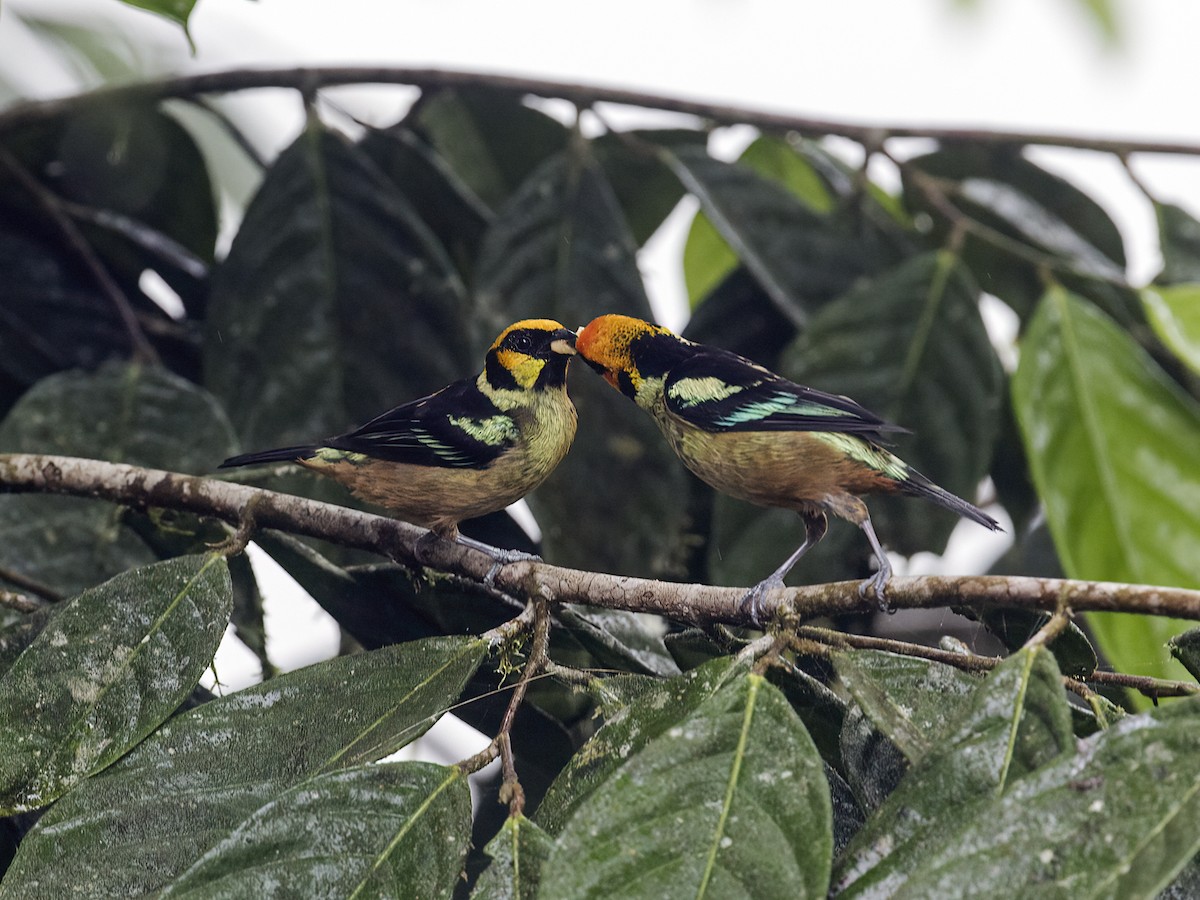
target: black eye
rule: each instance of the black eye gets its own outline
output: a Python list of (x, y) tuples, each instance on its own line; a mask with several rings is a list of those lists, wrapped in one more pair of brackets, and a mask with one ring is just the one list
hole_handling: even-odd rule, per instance
[(523, 352), (527, 352), (532, 349), (533, 343), (531, 336), (527, 333), (521, 332), (512, 336), (510, 343), (512, 349)]

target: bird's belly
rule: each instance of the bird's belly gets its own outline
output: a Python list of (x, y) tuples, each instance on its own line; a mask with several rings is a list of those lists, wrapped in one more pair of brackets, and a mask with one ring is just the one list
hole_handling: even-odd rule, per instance
[(839, 443), (818, 432), (760, 431), (713, 433), (690, 430), (681, 430), (668, 436), (682, 460), (693, 473), (719, 491), (758, 505), (802, 509), (834, 503), (848, 495), (894, 490), (896, 481), (849, 455)]

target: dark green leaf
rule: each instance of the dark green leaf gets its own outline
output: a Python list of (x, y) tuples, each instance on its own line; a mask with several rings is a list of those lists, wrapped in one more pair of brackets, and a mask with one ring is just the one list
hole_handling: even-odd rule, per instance
[[(215, 460), (225, 457), (234, 446), (229, 420), (212, 397), (189, 382), (158, 368), (113, 363), (92, 374), (74, 371), (46, 378), (26, 393), (0, 425), (0, 452), (39, 452), (96, 458), (193, 473), (209, 471)], [(122, 510), (107, 503), (76, 498), (12, 495), (0, 496), (0, 561), (6, 566), (44, 582), (66, 594), (74, 593), (128, 568), (153, 562), (154, 556), (132, 530), (121, 524)]]
[(771, 666), (767, 674), (771, 683), (781, 690), (801, 720), (827, 764), (837, 767), (841, 767), (840, 740), (847, 711), (847, 703), (821, 681), (795, 664), (781, 660), (778, 664)]
[(1200, 629), (1194, 628), (1173, 636), (1168, 643), (1168, 647), (1172, 655), (1186, 668), (1193, 678), (1200, 680)]
[(740, 354), (768, 368), (777, 368), (779, 354), (796, 336), (797, 328), (776, 306), (745, 266), (739, 265), (696, 307), (682, 335), (699, 343), (713, 344)]
[(1023, 246), (1081, 274), (1120, 279), (1124, 277), (1125, 254), (1120, 232), (1102, 207), (1072, 184), (1023, 158), (1020, 147), (988, 148), (961, 143), (910, 160), (904, 174), (905, 197), (912, 208), (922, 209), (934, 217), (940, 237), (951, 227), (940, 209), (921, 190), (918, 176), (942, 179), (941, 188), (960, 211), (1014, 243), (1003, 246), (970, 234), (963, 244), (964, 260), (985, 290), (999, 296), (1024, 318), (1032, 312), (1040, 287), (1035, 263), (1019, 250)]
[(7, 749), (0, 759), (0, 810), (5, 814), (44, 806), (93, 773), (103, 770), (148, 734), (183, 702), (208, 666), (228, 624), (232, 601), (228, 572), (221, 556), (179, 558), (125, 573), (80, 595), (58, 613), (0, 679), (0, 743)]
[(662, 623), (655, 621), (647, 622), (639, 615), (621, 610), (611, 610), (578, 606), (562, 606), (557, 611), (558, 618), (602, 666), (619, 668), (630, 673), (669, 676), (679, 674), (679, 669), (668, 652), (659, 633)]
[(632, 755), (691, 715), (724, 684), (743, 671), (744, 667), (734, 665), (732, 658), (723, 657), (677, 677), (664, 680), (651, 691), (646, 691), (647, 683), (639, 681), (637, 701), (616, 711), (556, 779), (537, 811), (538, 825), (555, 835), (586, 799), (604, 784)]
[(188, 19), (197, 0), (121, 0), (124, 4), (154, 12), (179, 24), (187, 31)]
[[(1002, 371), (978, 310), (978, 288), (963, 267), (947, 252), (918, 256), (885, 275), (854, 290), (823, 308), (788, 352), (782, 364), (784, 374), (806, 385), (850, 396), (884, 418), (914, 430), (917, 434), (897, 436), (895, 453), (949, 491), (970, 500), (988, 468), (999, 423)], [(940, 552), (958, 519), (953, 514), (932, 512), (929, 505), (910, 498), (882, 498), (872, 503), (872, 515), (882, 540), (906, 556), (920, 550)]]
[(946, 840), (930, 842), (912, 864), (902, 888), (895, 879), (889, 882), (890, 896), (1031, 896), (1112, 898), (1155, 897), (1200, 849), (1200, 703), (1196, 697), (1124, 719), (1082, 743), (1079, 750), (1018, 781), (999, 799), (976, 806)]
[(1155, 203), (1155, 209), (1158, 222), (1163, 261), (1163, 269), (1155, 280), (1160, 285), (1200, 282), (1200, 222), (1182, 207), (1168, 203)]
[(847, 849), (835, 874), (835, 891), (839, 896), (876, 895), (885, 889), (891, 897), (906, 875), (943, 842), (951, 841), (970, 814), (1038, 768), (1069, 754), (1074, 748), (1069, 709), (1059, 673), (1050, 654), (1041, 649), (1022, 651), (1009, 658), (976, 687), (956, 718), (915, 765)]
[(839, 678), (876, 728), (896, 745), (910, 763), (919, 762), (936, 744), (947, 723), (956, 717), (980, 682), (978, 677), (941, 663), (875, 650), (852, 650), (835, 653), (833, 659)]
[(486, 87), (472, 87), (439, 90), (424, 97), (408, 122), (448, 163), (473, 192), (492, 208), (498, 207), (547, 159), (565, 148), (569, 133), (560, 123), (523, 103), (521, 93)]
[(550, 851), (551, 838), (534, 823), (522, 816), (508, 818), (501, 830), (483, 849), (491, 861), (478, 880), (471, 894), (472, 900), (534, 900), (538, 895), (541, 870)]
[(542, 894), (554, 897), (608, 895), (626, 897), (825, 897), (833, 842), (829, 790), (817, 750), (782, 694), (759, 676), (740, 673), (648, 744), (630, 753), (599, 790), (592, 792), (561, 828), (542, 873)]
[[(814, 213), (829, 213), (833, 207), (833, 198), (811, 164), (793, 150), (786, 140), (772, 136), (761, 136), (746, 149), (738, 160), (739, 164), (784, 187)], [(695, 307), (732, 273), (739, 263), (738, 255), (706, 215), (702, 211), (694, 218), (684, 250), (683, 263), (691, 305)], [(686, 151), (696, 157), (704, 154), (704, 147)], [(748, 181), (749, 186), (758, 182)]]
[(251, 814), (180, 877), (168, 884), (159, 896), (198, 898), (318, 896), (361, 897), (450, 897), (459, 878), (470, 835), (470, 795), (465, 776), (456, 769), (424, 763), (406, 762), (356, 767), (314, 777), (281, 794)]
[(869, 812), (878, 809), (894, 790), (908, 768), (903, 754), (884, 734), (874, 727), (858, 705), (849, 705), (843, 720), (843, 725), (839, 738), (840, 761), (849, 787), (859, 809)]
[(470, 275), (481, 245), (484, 233), (492, 217), (492, 212), (474, 193), (443, 157), (405, 122), (390, 128), (369, 132), (360, 143), (360, 148), (396, 186), (446, 249), (465, 278)]
[(314, 122), (274, 163), (250, 207), (228, 255), (215, 272), (205, 346), (206, 378), (213, 392), (223, 399), (246, 446), (257, 448), (324, 437), (471, 373), (480, 363), (470, 358), (461, 323), (465, 316), (464, 290), (447, 255), (398, 190), (358, 150)]
[(684, 631), (667, 633), (663, 639), (664, 645), (681, 671), (688, 671), (714, 659), (727, 655), (728, 648), (723, 646), (707, 633), (697, 628), (690, 628)]
[[(1014, 652), (1022, 647), (1051, 618), (1048, 613), (1016, 608), (986, 608), (977, 610), (964, 609), (955, 611), (981, 622), (990, 633), (997, 637), (1009, 652)], [(1097, 655), (1083, 631), (1072, 622), (1046, 646), (1055, 656), (1059, 669), (1065, 675), (1076, 678), (1091, 675), (1099, 665)], [(1036, 574), (1031, 572), (1023, 572), (1026, 576)]]
[[(636, 248), (603, 172), (582, 146), (575, 152), (554, 157), (536, 171), (502, 209), (488, 234), (478, 269), (478, 296), (481, 312), (496, 327), (520, 318), (550, 316), (574, 328), (605, 312), (652, 318), (636, 262)], [(627, 401), (582, 366), (574, 366), (569, 387), (579, 413), (579, 430), (572, 451), (543, 487), (528, 498), (542, 528), (545, 557), (559, 564), (632, 575), (660, 575), (679, 565), (685, 516), (684, 472), (650, 419), (629, 407)], [(596, 484), (627, 485), (619, 504)]]
[(254, 812), (290, 788), (318, 774), (357, 766), (386, 756), (423, 734), (455, 701), (487, 650), (483, 641), (441, 637), (319, 663), (213, 701), (175, 717), (124, 758), (61, 799), (26, 838), (2, 887), (23, 897), (34, 884), (44, 896), (62, 896), (77, 892), (93, 896), (135, 896), (156, 890), (186, 869)]
[(640, 247), (650, 238), (683, 197), (684, 191), (678, 180), (654, 153), (653, 147), (705, 146), (708, 138), (705, 132), (683, 129), (633, 131), (620, 134), (609, 132), (594, 141), (592, 145), (598, 161), (603, 168), (623, 212), (635, 241)]
[[(778, 308), (795, 327), (803, 325), (814, 307), (824, 299), (842, 292), (869, 267), (873, 270), (878, 262), (862, 258), (863, 241), (846, 235), (830, 218), (814, 211), (786, 187), (759, 174), (747, 166), (716, 161), (700, 148), (684, 148), (674, 152), (663, 150), (663, 156), (686, 188), (699, 199), (703, 212)], [(707, 278), (714, 285), (728, 270), (722, 266)]]
[(1141, 294), (1147, 317), (1159, 338), (1183, 362), (1193, 371), (1200, 374), (1200, 283), (1188, 283), (1167, 287), (1152, 287), (1144, 289)]
[[(1013, 381), (1013, 400), (1040, 496), (1066, 573), (1073, 578), (1200, 587), (1194, 560), (1200, 557), (1200, 521), (1194, 513), (1200, 502), (1200, 476), (1196, 472), (1194, 447), (1200, 446), (1200, 405), (1184, 394), (1124, 332), (1092, 306), (1060, 289), (1049, 290), (1021, 345), (1021, 362)], [(1163, 644), (1187, 625), (1156, 617), (1107, 614), (1088, 616), (1103, 654), (1117, 669), (1169, 677), (1171, 668)]]

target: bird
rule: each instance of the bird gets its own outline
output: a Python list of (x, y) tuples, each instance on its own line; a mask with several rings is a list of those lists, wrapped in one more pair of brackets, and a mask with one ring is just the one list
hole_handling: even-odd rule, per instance
[(489, 347), (481, 373), (455, 382), (430, 395), (402, 404), (345, 433), (312, 443), (243, 454), (226, 459), (220, 469), (288, 460), (335, 480), (364, 500), (383, 507), (396, 517), (429, 529), (434, 536), (478, 550), (493, 558), (492, 577), (501, 564), (537, 557), (493, 547), (459, 533), (459, 522), (503, 509), (540, 485), (567, 454), (576, 432), (577, 412), (566, 391), (566, 373), (574, 351), (575, 333), (551, 319), (526, 319), (506, 327)]
[(791, 509), (799, 514), (806, 530), (803, 542), (773, 573), (749, 590), (738, 607), (758, 626), (765, 594), (783, 586), (786, 573), (826, 534), (829, 513), (849, 521), (864, 532), (879, 563), (876, 573), (859, 586), (860, 596), (873, 597), (887, 610), (886, 589), (892, 570), (861, 495), (877, 493), (909, 495), (929, 500), (994, 531), (1001, 528), (996, 520), (972, 504), (943, 489), (884, 447), (889, 434), (908, 430), (887, 422), (850, 399), (797, 384), (731, 351), (692, 342), (660, 326), (625, 315), (601, 315), (578, 331), (575, 347), (580, 358), (611, 385), (651, 415), (675, 453), (690, 471), (717, 491), (761, 506)]

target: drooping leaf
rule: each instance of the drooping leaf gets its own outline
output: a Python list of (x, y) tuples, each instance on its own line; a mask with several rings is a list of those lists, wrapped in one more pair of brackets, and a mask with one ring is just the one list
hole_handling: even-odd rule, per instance
[(1186, 210), (1176, 205), (1167, 203), (1155, 203), (1155, 209), (1158, 222), (1163, 263), (1163, 269), (1155, 280), (1158, 285), (1173, 285), (1200, 282), (1200, 222)]
[(1200, 374), (1200, 283), (1186, 283), (1165, 287), (1148, 287), (1140, 293), (1149, 320), (1159, 338), (1193, 371)]
[[(207, 471), (235, 447), (228, 418), (210, 395), (179, 377), (158, 368), (112, 363), (91, 374), (74, 370), (44, 379), (27, 392), (0, 425), (0, 452), (36, 452), (88, 457), (193, 473)], [(0, 495), (0, 562), (70, 595), (128, 568), (153, 562), (154, 555), (129, 527), (122, 524), (123, 511), (107, 503), (83, 499), (26, 495)]]
[(910, 763), (916, 764), (936, 745), (943, 730), (956, 716), (980, 682), (979, 677), (941, 663), (874, 650), (854, 650), (837, 652), (833, 659), (839, 678), (876, 728), (899, 748)]
[(320, 773), (337, 771), (381, 759), (420, 736), (452, 705), (485, 654), (486, 644), (476, 639), (442, 638), (409, 643), (316, 664), (208, 703), (175, 717), (120, 761), (62, 798), (25, 840), (0, 889), (0, 896), (23, 896), (33, 886), (48, 896), (81, 892), (94, 896), (137, 896), (157, 889), (187, 869), (254, 812), (288, 789)]
[(559, 607), (558, 618), (602, 666), (616, 667), (631, 673), (671, 676), (680, 672), (664, 644), (661, 635), (654, 632), (652, 627), (636, 614), (622, 610), (612, 610), (571, 605)]
[[(1133, 341), (1102, 313), (1060, 288), (1048, 291), (1022, 343), (1021, 362), (1013, 381), (1013, 400), (1038, 489), (1062, 564), (1069, 577), (1190, 587), (1200, 586), (1193, 560), (1200, 557), (1200, 483), (1193, 450), (1200, 440), (1200, 405), (1182, 392)], [(1107, 659), (1120, 670), (1166, 676), (1170, 665), (1163, 644), (1186, 626), (1157, 617), (1104, 614), (1088, 616), (1094, 633)]]
[(550, 852), (551, 838), (534, 823), (522, 816), (508, 818), (498, 834), (485, 846), (484, 853), (491, 861), (479, 878), (471, 894), (472, 900), (534, 900), (538, 895), (542, 867)]
[(449, 897), (458, 881), (470, 836), (470, 795), (464, 775), (459, 770), (425, 763), (405, 762), (355, 767), (312, 777), (258, 808), (178, 878), (167, 884), (159, 896), (196, 898), (242, 896)]
[(474, 193), (493, 209), (499, 207), (546, 160), (567, 146), (569, 132), (558, 121), (524, 104), (520, 92), (489, 87), (464, 87), (438, 90), (423, 97), (409, 121), (413, 128), (443, 157)]
[[(964, 268), (947, 252), (919, 256), (827, 305), (787, 352), (782, 363), (782, 372), (800, 383), (851, 397), (881, 416), (916, 433), (897, 435), (893, 452), (950, 492), (971, 499), (989, 466), (998, 426), (1002, 371), (977, 307), (978, 288)], [(876, 529), (885, 543), (904, 555), (921, 550), (940, 552), (958, 519), (951, 513), (932, 512), (929, 505), (911, 498), (880, 497), (870, 503)]]
[(735, 665), (730, 657), (721, 657), (679, 676), (655, 684), (637, 681), (636, 702), (625, 706), (610, 716), (605, 724), (556, 779), (536, 812), (538, 826), (555, 835), (591, 794), (602, 787), (632, 753), (639, 750), (691, 715), (724, 684), (743, 671), (744, 667)]
[[(652, 316), (637, 267), (636, 249), (611, 188), (585, 146), (547, 160), (500, 210), (486, 238), (478, 269), (477, 296), (481, 315), (495, 326), (525, 317), (552, 317), (574, 329), (602, 313), (622, 313), (648, 319)], [(682, 554), (685, 473), (649, 418), (628, 407), (628, 402), (583, 366), (574, 365), (568, 385), (579, 414), (579, 426), (573, 450), (543, 486), (528, 498), (543, 533), (544, 555), (555, 563), (626, 574), (657, 575), (670, 571)], [(619, 504), (606, 492), (596, 490), (597, 483), (629, 485)]]
[(188, 28), (188, 19), (197, 0), (120, 0), (125, 4), (150, 11), (176, 22), (187, 32)]
[(224, 401), (245, 446), (257, 448), (325, 437), (479, 370), (482, 361), (471, 359), (462, 325), (465, 315), (464, 290), (449, 258), (404, 197), (361, 152), (314, 121), (270, 168), (224, 261), (215, 271), (205, 346), (206, 379), (211, 390)]
[(1121, 898), (1158, 896), (1200, 849), (1200, 732), (1196, 697), (1125, 718), (1080, 744), (1080, 749), (1015, 782), (998, 800), (975, 807), (944, 840), (929, 842), (922, 857), (914, 859), (902, 889), (892, 896), (1021, 896)]
[(559, 832), (542, 871), (542, 894), (557, 897), (605, 894), (626, 897), (825, 897), (833, 833), (828, 789), (818, 752), (783, 696), (760, 676), (745, 673), (732, 679), (648, 744), (630, 753), (617, 770), (575, 810)]
[[(875, 261), (862, 255), (864, 240), (853, 237), (853, 232), (838, 228), (829, 217), (816, 212), (787, 188), (746, 166), (721, 162), (710, 157), (702, 149), (685, 147), (673, 152), (665, 150), (661, 153), (685, 187), (699, 199), (702, 210), (721, 236), (779, 309), (795, 327), (805, 324), (814, 307), (826, 298), (842, 293), (864, 271), (874, 271)], [(705, 276), (705, 284), (714, 285), (728, 271), (723, 267)]]
[(0, 679), (0, 742), (7, 749), (0, 760), (0, 811), (6, 814), (45, 806), (85, 778), (107, 767), (153, 730), (183, 702), (210, 663), (230, 618), (232, 599), (228, 572), (221, 556), (178, 558), (122, 574), (80, 595), (59, 611)]
[(1014, 248), (968, 234), (963, 245), (964, 260), (983, 289), (1000, 297), (1023, 317), (1031, 314), (1041, 287), (1035, 264), (1020, 252), (1020, 244), (1059, 262), (1065, 267), (1086, 276), (1123, 279), (1125, 255), (1119, 230), (1103, 208), (1078, 188), (1025, 158), (1020, 147), (987, 148), (960, 143), (910, 160), (903, 174), (905, 197), (911, 208), (923, 210), (933, 217), (941, 235), (951, 227), (942, 209), (928, 198), (921, 179), (939, 179), (938, 187), (958, 210), (1015, 243)]
[[(1049, 614), (1028, 609), (1010, 608), (963, 609), (954, 608), (956, 612), (978, 621), (1011, 652), (1018, 650), (1051, 618)], [(1096, 671), (1099, 662), (1095, 650), (1082, 630), (1072, 622), (1045, 646), (1054, 654), (1060, 670), (1069, 677), (1084, 677)], [(1022, 574), (1029, 575), (1042, 574), (1023, 570)], [(1055, 574), (1046, 577), (1060, 577)]]
[(835, 896), (872, 896), (886, 890), (891, 895), (903, 887), (909, 872), (923, 861), (932, 849), (953, 838), (972, 812), (1009, 790), (1028, 774), (1073, 752), (1074, 744), (1069, 710), (1059, 673), (1051, 655), (1041, 648), (1021, 651), (1004, 662), (976, 687), (959, 713), (850, 844), (834, 875)]
[[(833, 197), (810, 164), (793, 150), (786, 140), (765, 134), (755, 140), (739, 158), (738, 163), (784, 187), (814, 213), (829, 213), (833, 207)], [(738, 255), (705, 214), (701, 211), (694, 219), (684, 248), (683, 263), (689, 298), (694, 308), (734, 271), (740, 261)], [(702, 149), (688, 152), (698, 156)], [(757, 184), (747, 180), (747, 185)]]

